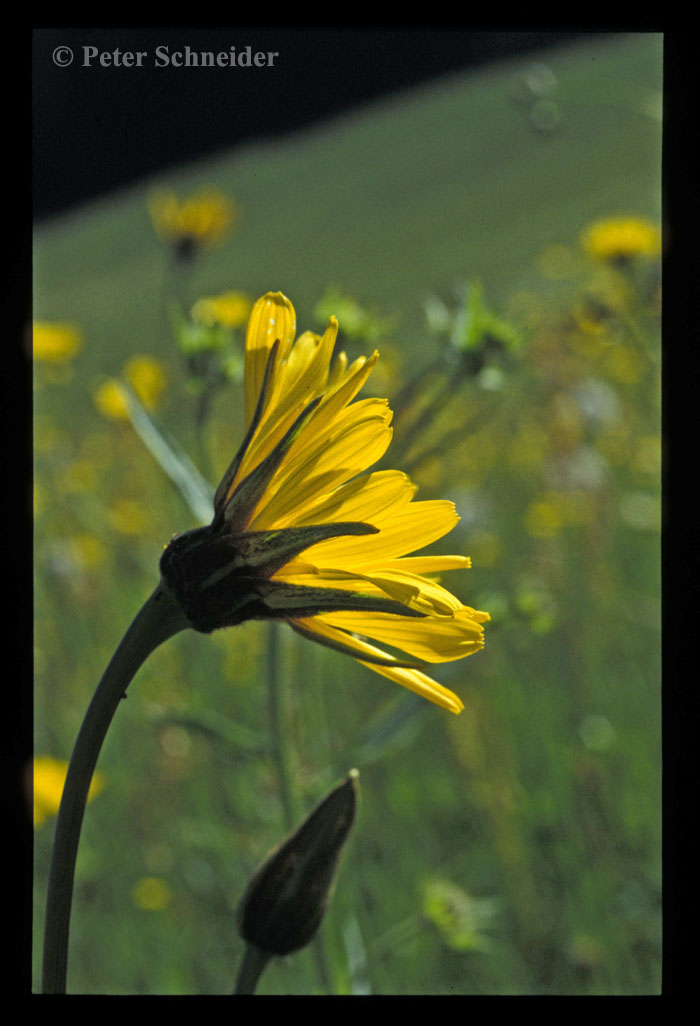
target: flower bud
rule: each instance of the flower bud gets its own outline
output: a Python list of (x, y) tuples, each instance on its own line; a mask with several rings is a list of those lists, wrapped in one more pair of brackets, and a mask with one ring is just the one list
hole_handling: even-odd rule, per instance
[(302, 948), (312, 939), (324, 916), (342, 849), (354, 821), (357, 797), (357, 770), (351, 770), (343, 781), (326, 796), (288, 838), (269, 855), (251, 878), (238, 910), (238, 927), (243, 938), (263, 952), (281, 956)]

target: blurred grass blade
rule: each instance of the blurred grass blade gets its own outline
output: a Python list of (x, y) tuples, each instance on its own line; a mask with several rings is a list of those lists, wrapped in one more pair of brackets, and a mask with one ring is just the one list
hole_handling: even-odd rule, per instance
[(406, 746), (415, 740), (421, 726), (422, 700), (409, 695), (391, 704), (388, 710), (383, 709), (372, 718), (365, 729), (360, 749), (362, 762), (372, 762), (385, 756), (387, 752)]
[(155, 424), (132, 390), (123, 385), (127, 400), (126, 407), (131, 423), (146, 447), (164, 472), (176, 486), (192, 512), (202, 524), (210, 524), (213, 514), (213, 499), (214, 489), (200, 473), (194, 464), (174, 440), (166, 436)]

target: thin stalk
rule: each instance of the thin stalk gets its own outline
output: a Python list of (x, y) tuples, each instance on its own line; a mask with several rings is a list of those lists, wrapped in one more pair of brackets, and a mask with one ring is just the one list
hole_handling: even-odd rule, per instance
[(69, 930), (76, 861), (81, 827), (92, 777), (103, 742), (115, 712), (130, 682), (147, 657), (163, 642), (190, 625), (166, 586), (161, 582), (139, 612), (121, 641), (102, 678), (85, 715), (70, 761), (57, 820), (49, 879), (45, 923), (43, 983), (43, 993), (65, 993), (66, 989)]
[[(297, 802), (290, 765), (289, 753), (284, 722), (279, 660), (279, 624), (271, 620), (268, 627), (267, 652), (267, 668), (268, 707), (273, 749), (284, 819), (285, 832), (289, 833), (294, 828), (297, 818)], [(332, 983), (328, 967), (328, 960), (325, 942), (320, 931), (315, 935), (312, 945), (314, 958), (322, 986), (327, 994), (332, 992)], [(247, 950), (245, 959), (252, 957)]]
[(283, 721), (282, 699), (279, 666), (279, 624), (271, 620), (268, 625), (267, 635), (266, 668), (267, 678), (268, 712), (271, 732), (272, 750), (276, 768), (284, 821), (284, 828), (287, 833), (293, 829), (296, 819), (296, 806), (289, 762), (289, 753)]
[(246, 947), (244, 955), (239, 971), (233, 993), (235, 995), (250, 995), (254, 994), (258, 982), (271, 957), (269, 953), (263, 951), (252, 944), (248, 943)]

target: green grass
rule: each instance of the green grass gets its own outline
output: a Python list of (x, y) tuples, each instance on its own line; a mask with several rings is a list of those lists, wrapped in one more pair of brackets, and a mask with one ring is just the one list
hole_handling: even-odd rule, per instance
[[(360, 769), (360, 812), (322, 933), (331, 988), (339, 993), (424, 994), (648, 994), (660, 989), (660, 781), (659, 584), (658, 505), (658, 324), (649, 310), (644, 272), (632, 279), (633, 317), (613, 316), (608, 342), (590, 341), (572, 328), (573, 309), (598, 276), (577, 256), (575, 274), (559, 283), (541, 275), (541, 253), (553, 243), (577, 251), (579, 233), (590, 220), (625, 212), (660, 220), (661, 38), (655, 34), (589, 40), (542, 56), (555, 75), (556, 130), (538, 133), (514, 92), (531, 58), (445, 79), (281, 140), (269, 140), (161, 176), (38, 227), (35, 236), (35, 318), (78, 323), (87, 343), (68, 371), (36, 367), (35, 751), (67, 759), (92, 692), (120, 637), (156, 582), (159, 554), (173, 533), (194, 526), (193, 515), (129, 427), (102, 418), (93, 401), (93, 388), (138, 352), (158, 357), (170, 367), (170, 386), (156, 418), (213, 480), (229, 461), (240, 433), (240, 389), (232, 386), (218, 396), (201, 446), (182, 362), (162, 317), (168, 261), (147, 217), (146, 194), (156, 184), (170, 184), (181, 194), (210, 183), (232, 195), (243, 212), (238, 230), (224, 246), (199, 258), (186, 285), (188, 300), (225, 289), (282, 290), (294, 300), (301, 327), (320, 328), (314, 306), (332, 284), (396, 321), (380, 348), (393, 372), (377, 378), (388, 394), (438, 351), (426, 328), (423, 300), (469, 279), (482, 282), (487, 301), (522, 327), (529, 342), (504, 368), (501, 393), (470, 384), (460, 393), (467, 411), (496, 407), (483, 424), (414, 472), (423, 492), (455, 499), (463, 519), (443, 549), (472, 554), (473, 570), (454, 586), (465, 602), (493, 613), (484, 652), (442, 669), (438, 678), (465, 700), (458, 718), (402, 693), (361, 667), (280, 631), (283, 717), (299, 817), (353, 765)], [(265, 625), (251, 624), (211, 636), (181, 634), (151, 656), (123, 701), (99, 762), (106, 788), (89, 806), (79, 852), (68, 990), (85, 993), (228, 993), (242, 953), (233, 915), (247, 876), (285, 832), (268, 731)], [(574, 515), (552, 533), (533, 533), (529, 510), (552, 493), (552, 467), (579, 468), (602, 471), (573, 492)], [(459, 947), (458, 931), (424, 916), (424, 887), (436, 879), (449, 881), (472, 899), (471, 946)], [(323, 988), (313, 948), (269, 967), (259, 993), (320, 993)], [(52, 835), (51, 820), (36, 830), (36, 966), (38, 975), (45, 883)], [(158, 912), (136, 906), (132, 888), (145, 876), (165, 881), (171, 900)], [(140, 504), (145, 524), (131, 537), (117, 531), (109, 514), (121, 498)], [(608, 419), (583, 417), (583, 392), (607, 401)], [(613, 353), (626, 353), (639, 373), (621, 372)], [(456, 397), (443, 426), (464, 415)]]

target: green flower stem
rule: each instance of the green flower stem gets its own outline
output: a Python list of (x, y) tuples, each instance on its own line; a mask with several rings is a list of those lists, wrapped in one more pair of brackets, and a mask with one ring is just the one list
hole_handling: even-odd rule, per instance
[(286, 730), (283, 721), (282, 699), (279, 666), (279, 624), (272, 620), (267, 626), (267, 680), (268, 712), (270, 725), (273, 755), (275, 762), (284, 820), (285, 831), (290, 832), (296, 821), (296, 804), (289, 762), (289, 753), (286, 741)]
[(261, 950), (253, 944), (247, 943), (233, 993), (235, 995), (250, 995), (254, 994), (258, 982), (264, 970), (271, 958), (270, 954)]
[[(296, 796), (290, 764), (290, 757), (286, 738), (288, 733), (283, 722), (283, 715), (279, 660), (279, 624), (271, 620), (268, 626), (267, 649), (267, 677), (268, 707), (273, 749), (284, 819), (285, 832), (290, 832), (295, 825), (298, 816)], [(325, 943), (321, 934), (317, 932), (313, 942), (314, 957), (321, 983), (326, 993), (331, 993), (331, 979), (328, 969)], [(245, 960), (253, 957), (247, 950), (240, 973), (244, 972)], [(253, 991), (236, 991), (234, 993), (253, 993)]]
[(161, 582), (139, 612), (120, 643), (100, 682), (81, 726), (70, 762), (58, 815), (48, 887), (44, 943), (43, 993), (65, 993), (70, 919), (75, 869), (80, 832), (90, 784), (101, 747), (115, 712), (131, 680), (149, 655), (163, 642), (190, 625), (166, 585)]

